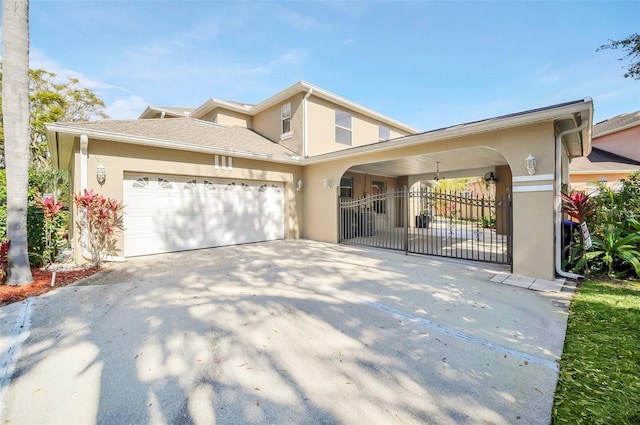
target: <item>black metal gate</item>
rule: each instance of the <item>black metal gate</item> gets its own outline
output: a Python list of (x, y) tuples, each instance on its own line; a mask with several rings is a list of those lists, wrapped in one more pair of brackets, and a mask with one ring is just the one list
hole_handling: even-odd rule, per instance
[(456, 193), (442, 193), (424, 189), (416, 191), (405, 190), (379, 194), (358, 199), (349, 199), (341, 198), (339, 202), (339, 239), (340, 243), (401, 250), (406, 252), (506, 264), (512, 264), (512, 214), (511, 201), (508, 195), (499, 199)]

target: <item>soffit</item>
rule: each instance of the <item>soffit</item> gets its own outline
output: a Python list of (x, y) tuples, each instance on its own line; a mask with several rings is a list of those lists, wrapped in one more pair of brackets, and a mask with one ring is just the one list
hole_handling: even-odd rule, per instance
[(417, 175), (431, 173), (435, 175), (438, 169), (442, 175), (452, 172), (458, 172), (466, 170), (474, 170), (493, 167), (508, 164), (500, 153), (490, 148), (480, 146), (476, 147), (406, 157), (392, 160), (354, 166), (349, 170), (357, 172), (390, 176)]

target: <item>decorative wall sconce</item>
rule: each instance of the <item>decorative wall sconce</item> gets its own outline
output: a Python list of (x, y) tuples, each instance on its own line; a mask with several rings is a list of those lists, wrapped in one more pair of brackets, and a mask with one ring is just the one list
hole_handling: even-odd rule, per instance
[(303, 182), (301, 179), (297, 181), (296, 191), (297, 189), (297, 191), (301, 191), (303, 187)]
[(331, 189), (331, 181), (328, 179), (324, 179), (323, 182), (324, 187), (327, 189)]
[(96, 174), (97, 181), (100, 185), (101, 186), (105, 183), (106, 179), (106, 171), (105, 167), (101, 164), (97, 165)]
[(487, 183), (491, 185), (495, 185), (497, 182), (494, 172), (490, 172), (490, 173), (485, 174), (484, 179)]
[(527, 157), (525, 161), (526, 163), (526, 167), (529, 175), (535, 175), (536, 171), (536, 161), (534, 156), (530, 153), (528, 157)]

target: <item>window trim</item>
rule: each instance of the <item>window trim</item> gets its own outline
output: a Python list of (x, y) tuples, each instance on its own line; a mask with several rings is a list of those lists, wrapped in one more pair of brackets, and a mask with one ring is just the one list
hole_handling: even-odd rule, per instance
[[(291, 127), (292, 123), (292, 119), (291, 102), (288, 102), (281, 105), (280, 112), (280, 123), (281, 139), (284, 139), (292, 137), (293, 132)], [(285, 132), (284, 130), (285, 124), (284, 126), (286, 120), (288, 120), (289, 126), (289, 131)], [(288, 109), (288, 113), (285, 114), (286, 109)]]

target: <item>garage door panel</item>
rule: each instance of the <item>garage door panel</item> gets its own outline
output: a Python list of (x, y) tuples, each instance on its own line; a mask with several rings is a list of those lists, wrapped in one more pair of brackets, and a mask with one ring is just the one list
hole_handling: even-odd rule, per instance
[(132, 256), (279, 239), (284, 238), (284, 193), (282, 184), (263, 182), (249, 182), (174, 176), (152, 176), (126, 174), (124, 183), (125, 203), (125, 256)]

